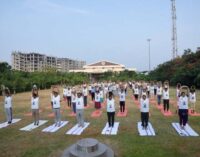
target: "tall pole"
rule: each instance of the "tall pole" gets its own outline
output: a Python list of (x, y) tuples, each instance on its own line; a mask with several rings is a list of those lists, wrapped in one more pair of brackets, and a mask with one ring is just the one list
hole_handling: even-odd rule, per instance
[(176, 13), (176, 5), (175, 0), (171, 0), (172, 17), (172, 58), (174, 59), (178, 56), (178, 52), (177, 37), (177, 31), (176, 22), (177, 18)]
[(149, 74), (151, 70), (151, 44), (150, 46), (151, 39), (149, 39), (151, 38), (147, 39), (148, 43), (148, 47), (149, 51), (148, 49), (149, 59)]

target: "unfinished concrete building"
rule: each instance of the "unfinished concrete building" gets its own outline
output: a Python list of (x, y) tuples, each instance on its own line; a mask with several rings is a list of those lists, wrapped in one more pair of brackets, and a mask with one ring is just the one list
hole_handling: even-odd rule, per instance
[(75, 60), (67, 58), (60, 58), (49, 56), (45, 56), (47, 55), (32, 52), (30, 53), (23, 53), (18, 51), (14, 51), (12, 54), (12, 69), (22, 71), (30, 72), (41, 71), (45, 71), (49, 69), (54, 69), (57, 71), (64, 72), (68, 72), (69, 70), (82, 69), (86, 62), (84, 61)]

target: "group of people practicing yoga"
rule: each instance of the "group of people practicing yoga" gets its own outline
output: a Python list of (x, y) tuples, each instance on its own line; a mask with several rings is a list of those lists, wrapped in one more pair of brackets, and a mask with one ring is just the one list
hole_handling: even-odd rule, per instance
[[(91, 99), (94, 104), (94, 108), (99, 112), (102, 107), (102, 103), (106, 103), (106, 108), (108, 120), (109, 128), (110, 129), (114, 126), (116, 107), (115, 97), (119, 98), (120, 111), (122, 114), (126, 111), (125, 104), (128, 88), (130, 88), (133, 92), (134, 99), (140, 103), (141, 120), (143, 129), (147, 129), (149, 118), (149, 109), (150, 99), (155, 98), (157, 99), (157, 105), (161, 105), (163, 99), (163, 108), (164, 112), (169, 112), (170, 96), (169, 85), (169, 81), (161, 82), (144, 82), (142, 81), (138, 82), (132, 81), (127, 82), (119, 83), (112, 82), (102, 83), (95, 83), (79, 85), (74, 87), (63, 86), (63, 99), (67, 101), (67, 105), (72, 108), (73, 113), (76, 114), (77, 124), (78, 122), (79, 127), (84, 127), (84, 109), (88, 104), (88, 96), (91, 96)], [(192, 113), (196, 112), (195, 111), (196, 97), (195, 91), (195, 87), (193, 86), (190, 88), (186, 86), (182, 86), (178, 82), (176, 89), (176, 94), (177, 106), (179, 118), (179, 124), (183, 130), (188, 121), (188, 111), (190, 107)], [(52, 86), (51, 101), (51, 105), (54, 113), (55, 121), (55, 125), (59, 127), (61, 124), (61, 110), (60, 112), (61, 104), (61, 100), (59, 88), (58, 86)], [(36, 85), (33, 85), (31, 99), (31, 104), (32, 114), (34, 121), (34, 125), (39, 125), (39, 96), (38, 92), (39, 90)], [(7, 87), (4, 92), (5, 92), (5, 99), (4, 104), (7, 121), (10, 125), (12, 122), (12, 98), (10, 90)]]

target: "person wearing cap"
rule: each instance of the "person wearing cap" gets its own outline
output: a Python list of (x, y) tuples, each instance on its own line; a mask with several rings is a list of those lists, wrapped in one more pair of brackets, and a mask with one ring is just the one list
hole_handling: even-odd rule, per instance
[(196, 99), (195, 87), (193, 85), (190, 90), (189, 99), (190, 104), (191, 106), (190, 105), (191, 113), (195, 113), (195, 109)]
[(160, 82), (157, 87), (157, 104), (160, 105), (161, 105), (162, 93), (162, 87)]
[(72, 91), (72, 97), (71, 95), (72, 101), (72, 109), (74, 114), (76, 114), (76, 100), (77, 96), (76, 91), (74, 88)]
[(69, 86), (67, 89), (67, 99), (68, 107), (71, 107), (71, 88)]
[(99, 87), (96, 87), (95, 98), (95, 109), (98, 109), (96, 110), (101, 109), (101, 102), (100, 97), (101, 99), (100, 94)]
[(12, 97), (9, 89), (7, 87), (5, 90), (5, 94), (4, 105), (6, 116), (8, 124), (11, 124), (12, 122)]
[(60, 127), (61, 123), (61, 119), (60, 106), (60, 98), (59, 91), (57, 87), (54, 87), (53, 90), (52, 103), (53, 101), (53, 109), (55, 116), (55, 126), (56, 126)]
[(149, 115), (149, 99), (147, 98), (147, 94), (145, 93), (143, 93), (141, 99), (140, 100), (140, 104), (141, 118), (142, 125), (143, 129), (146, 129), (148, 127)]
[(31, 104), (32, 114), (34, 121), (34, 125), (39, 125), (39, 99), (38, 90), (37, 89), (33, 89), (32, 92)]
[(163, 91), (163, 102), (164, 108), (164, 112), (168, 112), (169, 110), (169, 87), (166, 85), (165, 84)]
[(82, 91), (78, 90), (77, 94), (76, 103), (76, 116), (77, 122), (79, 127), (84, 127), (84, 104), (82, 95)]
[(87, 104), (87, 100), (88, 92), (87, 85), (84, 85), (82, 90), (84, 102), (84, 105), (86, 108)]
[(121, 85), (121, 88), (118, 94), (119, 95), (119, 99), (120, 103), (119, 101), (120, 107), (120, 112), (123, 113), (125, 112), (125, 105), (126, 93), (123, 87)]
[(109, 127), (108, 130), (109, 130), (114, 127), (115, 117), (115, 101), (113, 97), (113, 93), (111, 92), (109, 92), (108, 97), (106, 102), (108, 103), (106, 103), (107, 107), (107, 114)]
[[(179, 120), (180, 126), (183, 130), (184, 129), (188, 121), (188, 104), (189, 90), (187, 86), (182, 86), (180, 90), (181, 96), (180, 94), (178, 105), (179, 110), (178, 112), (179, 116)], [(186, 91), (184, 91), (184, 88), (186, 88)]]

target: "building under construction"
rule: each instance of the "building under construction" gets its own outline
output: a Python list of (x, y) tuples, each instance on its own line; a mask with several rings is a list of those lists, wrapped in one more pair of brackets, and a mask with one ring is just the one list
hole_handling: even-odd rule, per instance
[(64, 58), (59, 58), (50, 56), (46, 56), (46, 55), (32, 52), (30, 53), (23, 53), (18, 51), (14, 51), (12, 54), (12, 69), (22, 71), (30, 72), (41, 71), (45, 71), (49, 69), (54, 69), (57, 71), (64, 72), (68, 72), (69, 70), (82, 69), (82, 68), (86, 63), (85, 61), (73, 60), (74, 59)]

